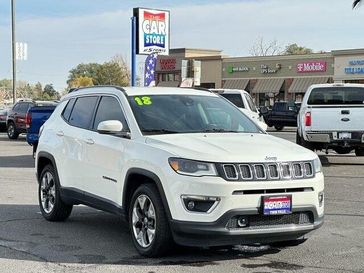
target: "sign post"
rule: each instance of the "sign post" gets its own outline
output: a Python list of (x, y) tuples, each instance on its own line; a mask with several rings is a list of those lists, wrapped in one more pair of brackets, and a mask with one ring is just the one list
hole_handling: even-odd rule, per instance
[(148, 55), (152, 54), (165, 55), (169, 55), (170, 41), (170, 15), (169, 11), (143, 8), (133, 8), (133, 17), (131, 18), (132, 24), (132, 55), (131, 62), (132, 66), (131, 85), (135, 87), (136, 73), (136, 55)]

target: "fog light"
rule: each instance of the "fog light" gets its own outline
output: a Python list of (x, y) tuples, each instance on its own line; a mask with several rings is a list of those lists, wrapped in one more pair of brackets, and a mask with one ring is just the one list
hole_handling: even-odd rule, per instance
[(245, 217), (239, 217), (237, 223), (238, 227), (246, 227), (248, 224), (248, 219)]
[(321, 207), (323, 203), (324, 199), (324, 192), (320, 192), (318, 195), (319, 206)]
[(218, 197), (198, 196), (194, 196), (182, 195), (181, 198), (184, 206), (187, 211), (192, 212), (198, 212), (209, 213), (215, 209), (221, 199)]

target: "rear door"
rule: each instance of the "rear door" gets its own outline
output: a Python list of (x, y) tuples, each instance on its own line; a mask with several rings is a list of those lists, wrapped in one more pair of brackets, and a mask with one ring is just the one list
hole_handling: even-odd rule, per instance
[(364, 130), (364, 124), (363, 120), (364, 116), (364, 88), (360, 87), (349, 87), (340, 86), (336, 87), (323, 87), (313, 89), (310, 94), (307, 104), (310, 109), (306, 110), (311, 112), (311, 130), (316, 131), (360, 131)]

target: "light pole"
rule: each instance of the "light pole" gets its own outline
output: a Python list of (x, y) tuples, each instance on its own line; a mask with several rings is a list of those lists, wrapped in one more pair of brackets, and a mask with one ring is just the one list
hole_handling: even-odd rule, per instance
[(11, 0), (11, 5), (12, 29), (12, 62), (13, 82), (12, 86), (13, 96), (13, 102), (15, 105), (16, 99), (16, 55), (16, 50), (15, 31), (15, 0)]

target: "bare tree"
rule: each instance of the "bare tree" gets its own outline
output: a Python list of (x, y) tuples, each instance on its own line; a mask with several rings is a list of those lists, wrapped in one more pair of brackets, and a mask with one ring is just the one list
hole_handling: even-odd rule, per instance
[(355, 0), (353, 3), (353, 9), (358, 6), (361, 2), (361, 0)]
[(269, 56), (278, 55), (282, 52), (282, 48), (281, 46), (276, 39), (269, 41), (268, 42), (264, 41), (263, 37), (259, 37), (249, 51), (252, 56)]

